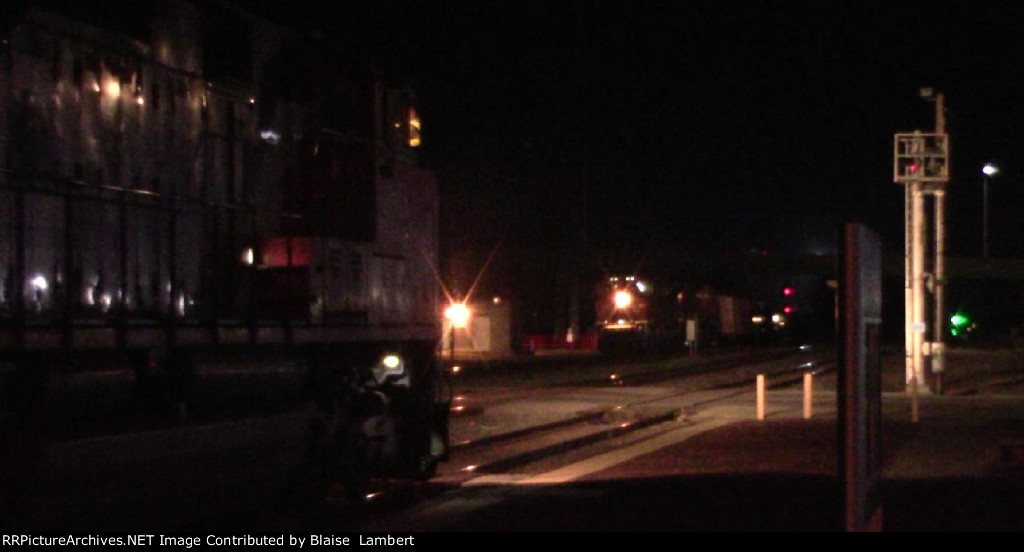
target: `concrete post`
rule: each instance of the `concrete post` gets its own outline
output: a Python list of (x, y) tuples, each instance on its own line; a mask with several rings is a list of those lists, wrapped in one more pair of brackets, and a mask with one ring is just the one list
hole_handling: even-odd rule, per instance
[(765, 376), (762, 374), (758, 374), (756, 382), (757, 406), (757, 420), (765, 420)]
[(803, 414), (804, 419), (812, 419), (813, 386), (813, 374), (810, 372), (804, 373)]

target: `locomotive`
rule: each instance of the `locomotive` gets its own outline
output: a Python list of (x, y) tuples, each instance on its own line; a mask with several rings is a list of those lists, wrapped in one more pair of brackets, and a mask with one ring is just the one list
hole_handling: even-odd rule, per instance
[(753, 339), (760, 328), (754, 302), (742, 296), (720, 292), (708, 284), (678, 283), (661, 282), (633, 274), (609, 276), (596, 285), (595, 310), (597, 319), (598, 347), (604, 351), (668, 350), (730, 344), (740, 344)]
[[(279, 447), (290, 467), (316, 481), (342, 485), (356, 499), (376, 477), (429, 478), (448, 453), (447, 429), (450, 401), (437, 351), (441, 337), (439, 286), (436, 280), (438, 198), (435, 176), (419, 164), (420, 122), (415, 91), (382, 84), (370, 67), (348, 61), (327, 45), (221, 3), (168, 0), (133, 4), (135, 11), (107, 26), (104, 13), (67, 13), (15, 1), (14, 18), (0, 26), (0, 407), (2, 451), (13, 480), (42, 469), (34, 459), (58, 457), (56, 445), (98, 436), (163, 435), (160, 454), (186, 462), (204, 435), (219, 434), (213, 445), (237, 449)], [(98, 463), (132, 462), (122, 447), (105, 455)]]

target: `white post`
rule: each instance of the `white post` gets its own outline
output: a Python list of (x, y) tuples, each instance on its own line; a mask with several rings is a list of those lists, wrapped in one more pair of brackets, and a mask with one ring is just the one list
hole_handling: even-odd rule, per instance
[(756, 383), (757, 395), (757, 420), (765, 420), (765, 376), (762, 374), (758, 374)]
[(921, 183), (915, 182), (913, 186), (912, 200), (914, 233), (912, 241), (913, 253), (912, 265), (913, 305), (913, 327), (911, 328), (913, 336), (913, 357), (914, 379), (920, 387), (925, 381), (924, 374), (924, 340), (926, 324), (925, 305), (925, 237), (924, 194)]
[(945, 369), (945, 349), (944, 345), (947, 317), (945, 313), (945, 281), (946, 277), (945, 266), (945, 243), (946, 239), (945, 216), (945, 189), (938, 189), (935, 193), (935, 245), (934, 288), (935, 304), (933, 341), (931, 347), (931, 368), (935, 381), (935, 390), (937, 394), (942, 394), (942, 380)]
[(804, 410), (803, 408), (804, 419), (812, 419), (813, 375), (810, 371), (804, 374)]
[(914, 314), (913, 275), (913, 224), (912, 187), (909, 183), (904, 186), (905, 192), (905, 381), (908, 387), (915, 374), (913, 348), (913, 318)]

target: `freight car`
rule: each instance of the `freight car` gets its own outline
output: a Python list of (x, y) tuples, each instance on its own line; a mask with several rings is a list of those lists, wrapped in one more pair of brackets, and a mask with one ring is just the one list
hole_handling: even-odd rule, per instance
[(756, 323), (755, 304), (748, 298), (716, 291), (712, 286), (687, 283), (673, 284), (661, 282), (635, 275), (609, 276), (597, 285), (595, 308), (597, 317), (598, 345), (604, 351), (674, 349), (746, 343), (753, 340), (761, 327)]
[[(372, 477), (428, 478), (447, 454), (448, 399), (436, 353), (441, 335), (436, 274), (438, 197), (435, 178), (416, 161), (421, 132), (415, 91), (383, 85), (369, 67), (345, 62), (329, 47), (223, 3), (166, 1), (131, 4), (131, 13), (110, 14), (67, 2), (73, 14), (18, 1), (0, 31), (0, 404), (5, 474), (17, 479), (40, 468), (38, 458), (58, 459), (71, 443), (103, 435), (112, 446), (97, 456), (97, 465), (143, 461), (147, 455), (112, 438), (162, 435), (159, 456), (188, 462), (205, 436), (218, 435), (208, 446), (244, 450), (284, 446), (313, 480), (342, 484), (357, 498)], [(84, 457), (68, 451), (70, 467), (80, 468)]]

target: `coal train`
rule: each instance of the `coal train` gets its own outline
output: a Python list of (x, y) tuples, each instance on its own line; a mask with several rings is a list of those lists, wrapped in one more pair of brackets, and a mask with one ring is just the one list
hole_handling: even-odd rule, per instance
[(595, 286), (595, 307), (599, 349), (609, 352), (648, 350), (680, 350), (691, 348), (752, 343), (766, 327), (756, 303), (749, 298), (736, 294), (725, 293), (708, 284), (680, 283), (656, 280), (633, 274), (609, 276)]
[[(356, 498), (373, 477), (429, 478), (448, 454), (447, 429), (450, 400), (437, 352), (441, 337), (439, 286), (436, 280), (438, 203), (436, 178), (417, 162), (421, 133), (416, 92), (382, 83), (371, 68), (316, 41), (219, 2), (165, 1), (140, 3), (117, 17), (68, 2), (70, 13), (17, 1), (0, 28), (0, 416), (5, 472), (18, 479), (39, 468), (38, 458), (53, 458), (53, 446), (89, 437), (165, 432), (164, 458), (190, 459), (200, 435), (221, 431), (214, 446), (286, 447), (311, 480), (342, 484)], [(128, 462), (121, 448), (102, 461)]]

